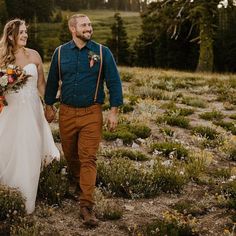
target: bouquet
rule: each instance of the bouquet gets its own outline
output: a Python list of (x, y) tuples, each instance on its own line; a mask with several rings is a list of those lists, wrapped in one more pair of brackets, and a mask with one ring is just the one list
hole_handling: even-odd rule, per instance
[(5, 69), (0, 69), (0, 112), (2, 111), (3, 107), (8, 105), (4, 95), (9, 91), (13, 91), (17, 92), (26, 82), (30, 76), (25, 73), (25, 71), (18, 66), (13, 65), (9, 64)]

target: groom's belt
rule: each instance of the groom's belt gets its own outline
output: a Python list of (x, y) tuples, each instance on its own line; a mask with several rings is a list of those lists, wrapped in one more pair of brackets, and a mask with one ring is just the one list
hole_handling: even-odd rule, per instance
[(84, 109), (88, 110), (93, 108), (96, 107), (101, 106), (101, 104), (97, 103), (93, 103), (92, 105), (86, 106), (74, 106), (62, 103), (59, 105), (62, 106), (69, 108), (75, 109), (78, 110), (76, 109), (80, 110), (78, 109), (84, 110)]

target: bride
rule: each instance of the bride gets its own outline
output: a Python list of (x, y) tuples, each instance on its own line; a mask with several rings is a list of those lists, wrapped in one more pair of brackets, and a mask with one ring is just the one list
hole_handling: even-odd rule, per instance
[(50, 128), (45, 118), (43, 109), (39, 95), (44, 97), (45, 83), (42, 62), (40, 55), (34, 50), (25, 47), (28, 38), (26, 25), (24, 21), (19, 19), (15, 19), (10, 21), (5, 25), (2, 37), (0, 41), (0, 68), (3, 68), (10, 64), (20, 66), (27, 74), (31, 75), (25, 85), (17, 92), (8, 92), (5, 97), (9, 106), (5, 106), (0, 114), (0, 183), (12, 187), (18, 188), (21, 192), (26, 201), (26, 210), (29, 215), (34, 211), (40, 171), (42, 163), (48, 163), (55, 158), (59, 160), (59, 152), (54, 143)]

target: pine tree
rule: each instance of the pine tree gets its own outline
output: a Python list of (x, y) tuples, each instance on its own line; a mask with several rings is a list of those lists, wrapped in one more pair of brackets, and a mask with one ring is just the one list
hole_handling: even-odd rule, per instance
[(68, 21), (65, 17), (62, 22), (60, 30), (59, 39), (61, 44), (65, 43), (71, 40), (72, 38), (71, 34), (68, 27)]
[(2, 33), (4, 23), (5, 23), (8, 17), (8, 14), (5, 2), (5, 0), (0, 0), (0, 30)]
[(124, 25), (123, 20), (120, 15), (120, 13), (115, 13), (114, 18), (115, 18), (115, 22), (111, 27), (112, 34), (112, 38), (108, 39), (106, 43), (113, 53), (114, 56), (117, 63), (121, 65), (125, 65), (130, 64), (129, 57), (130, 52), (129, 51), (129, 45), (126, 30)]
[[(217, 28), (219, 0), (194, 0), (190, 1), (182, 0), (163, 0), (163, 1), (150, 4), (143, 16), (143, 32), (142, 36), (139, 40), (139, 45), (149, 50), (150, 45), (154, 46), (158, 39), (164, 32), (169, 34), (169, 39), (179, 40), (184, 32), (189, 23), (189, 32), (186, 36), (186, 40), (199, 43), (199, 54), (197, 68), (198, 71), (213, 71), (214, 54), (213, 47), (215, 33)], [(232, 6), (232, 1), (228, 1)], [(156, 51), (152, 49), (152, 54)], [(141, 43), (144, 38), (144, 44)], [(152, 26), (150, 22), (152, 22)]]
[(35, 18), (33, 23), (30, 25), (28, 33), (29, 37), (28, 38), (27, 47), (34, 49), (39, 53), (43, 60), (44, 58), (43, 42), (38, 32), (38, 26), (36, 18)]
[(47, 22), (49, 21), (52, 14), (53, 8), (53, 0), (39, 0), (41, 1), (33, 0), (5, 0), (7, 11), (10, 18), (14, 18), (18, 17), (27, 21), (27, 22), (31, 22), (33, 21), (35, 17), (41, 22)]
[(230, 8), (226, 8), (219, 9), (220, 14), (219, 17), (219, 26), (217, 31), (216, 38), (214, 45), (214, 51), (215, 55), (214, 60), (215, 66), (214, 70), (219, 71), (236, 72), (236, 65), (235, 61), (236, 55), (236, 10), (235, 6)]

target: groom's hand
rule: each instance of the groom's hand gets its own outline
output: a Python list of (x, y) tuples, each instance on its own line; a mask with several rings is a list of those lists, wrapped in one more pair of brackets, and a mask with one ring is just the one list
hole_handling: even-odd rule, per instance
[(49, 123), (50, 123), (54, 120), (56, 112), (55, 108), (53, 107), (55, 106), (50, 105), (46, 105), (45, 112), (45, 117), (48, 122)]

